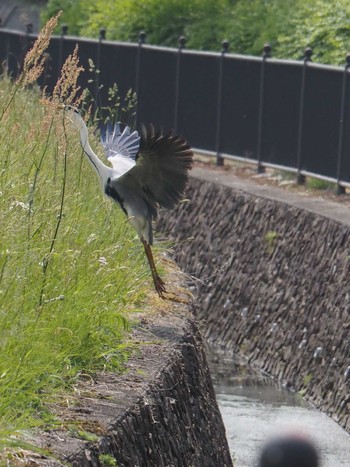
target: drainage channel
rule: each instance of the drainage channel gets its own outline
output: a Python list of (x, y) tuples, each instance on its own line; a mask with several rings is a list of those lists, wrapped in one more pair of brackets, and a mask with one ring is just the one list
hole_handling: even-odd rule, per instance
[(260, 451), (265, 442), (272, 437), (284, 433), (296, 433), (310, 439), (316, 446), (319, 452), (322, 467), (350, 467), (350, 435), (335, 422), (303, 400), (299, 394), (291, 392), (276, 384), (272, 379), (257, 373), (242, 360), (234, 356), (226, 356), (221, 352), (212, 347), (208, 347), (207, 356), (215, 388), (216, 395), (225, 426), (228, 440), (235, 467), (256, 467)]

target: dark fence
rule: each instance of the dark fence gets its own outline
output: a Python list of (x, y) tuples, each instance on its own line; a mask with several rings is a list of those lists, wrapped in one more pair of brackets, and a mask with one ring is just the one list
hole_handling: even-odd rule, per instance
[[(89, 59), (93, 60), (100, 72), (93, 81), (87, 73), (82, 74), (80, 85), (90, 89), (98, 106), (107, 105), (107, 89), (117, 82), (121, 95), (125, 95), (130, 88), (136, 91), (138, 99), (137, 112), (137, 122), (151, 122), (165, 130), (173, 128), (187, 138), (193, 147), (199, 152), (216, 155), (220, 165), (226, 157), (256, 163), (259, 170), (269, 167), (281, 168), (295, 172), (300, 182), (306, 175), (336, 182), (340, 194), (350, 183), (350, 132), (349, 79), (350, 57), (344, 68), (316, 64), (311, 61), (311, 49), (306, 49), (304, 59), (300, 62), (271, 59), (269, 46), (265, 46), (262, 58), (228, 54), (228, 42), (223, 42), (222, 53), (202, 52), (185, 49), (185, 39), (180, 37), (178, 49), (150, 46), (145, 44), (145, 34), (140, 34), (139, 43), (122, 43), (107, 41), (103, 29), (98, 40), (66, 36), (67, 31), (63, 26), (61, 36), (53, 37), (48, 50), (49, 60), (41, 84), (52, 90), (64, 61), (78, 43), (80, 60), (85, 69), (89, 69)], [(26, 52), (36, 38), (30, 32), (24, 33), (0, 29), (0, 61), (7, 64), (8, 71), (13, 77), (17, 75)]]

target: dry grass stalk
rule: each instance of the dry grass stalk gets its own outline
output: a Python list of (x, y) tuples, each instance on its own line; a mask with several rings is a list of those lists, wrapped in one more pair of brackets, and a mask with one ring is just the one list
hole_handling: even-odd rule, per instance
[(22, 71), (16, 82), (14, 89), (7, 102), (0, 114), (0, 121), (4, 118), (14, 99), (19, 89), (30, 85), (36, 82), (43, 72), (45, 63), (47, 56), (45, 53), (51, 39), (52, 33), (56, 26), (59, 18), (62, 12), (60, 11), (57, 15), (50, 19), (39, 34), (31, 49), (27, 52), (24, 62)]
[(46, 59), (46, 55), (44, 53), (48, 46), (53, 32), (58, 22), (58, 20), (62, 12), (60, 11), (48, 21), (38, 36), (32, 47), (28, 52), (24, 60), (23, 69), (18, 81), (18, 83), (24, 86), (30, 85), (36, 82), (43, 72)]
[[(60, 76), (54, 88), (52, 96), (43, 96), (41, 101), (48, 110), (46, 117), (43, 121), (43, 125), (47, 127), (47, 128), (51, 126), (52, 120), (61, 115), (60, 111), (63, 103), (67, 105), (71, 105), (77, 107), (81, 104), (84, 94), (80, 92), (81, 88), (78, 84), (79, 74), (85, 70), (79, 63), (78, 50), (77, 44), (72, 54), (68, 56), (62, 67)], [(65, 146), (65, 129), (63, 124), (56, 126), (56, 136), (62, 147)]]
[(61, 75), (57, 82), (53, 91), (53, 101), (59, 102), (78, 107), (82, 100), (82, 94), (79, 94), (81, 88), (78, 84), (78, 80), (80, 73), (84, 71), (84, 68), (79, 63), (78, 50), (78, 46), (77, 44), (72, 54), (68, 56), (61, 70)]

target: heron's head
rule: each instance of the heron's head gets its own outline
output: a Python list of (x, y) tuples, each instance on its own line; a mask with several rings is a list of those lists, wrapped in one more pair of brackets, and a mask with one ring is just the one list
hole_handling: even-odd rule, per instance
[(85, 126), (85, 123), (79, 112), (75, 107), (68, 105), (64, 105), (63, 108), (65, 113), (68, 118), (77, 128), (79, 130)]

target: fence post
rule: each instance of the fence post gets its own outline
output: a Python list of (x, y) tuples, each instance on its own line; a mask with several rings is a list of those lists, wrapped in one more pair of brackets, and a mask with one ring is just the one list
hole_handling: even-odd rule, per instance
[(59, 48), (59, 63), (58, 76), (62, 67), (63, 61), (63, 46), (64, 36), (67, 35), (68, 31), (68, 26), (65, 24), (64, 23), (61, 27), (60, 43)]
[(139, 110), (139, 101), (140, 79), (141, 57), (141, 55), (142, 47), (146, 40), (146, 34), (143, 30), (139, 33), (138, 46), (136, 58), (136, 70), (135, 85), (136, 101), (135, 110), (136, 118), (136, 122), (139, 123), (138, 108)]
[(174, 131), (176, 132), (178, 128), (178, 117), (179, 99), (180, 79), (180, 75), (181, 55), (182, 51), (185, 47), (186, 43), (186, 39), (184, 36), (180, 36), (178, 40), (178, 50), (176, 64), (175, 86), (174, 107)]
[(9, 37), (10, 36), (6, 35), (6, 65), (5, 72), (8, 77), (10, 77), (11, 73), (10, 72), (10, 42)]
[(264, 97), (265, 89), (265, 67), (267, 58), (270, 58), (271, 54), (271, 46), (267, 42), (263, 48), (262, 60), (260, 80), (260, 94), (259, 103), (258, 126), (257, 151), (257, 172), (262, 174), (265, 170), (262, 164), (262, 144), (263, 136), (264, 114), (264, 107), (265, 95)]
[(350, 66), (350, 53), (346, 57), (346, 63), (343, 74), (342, 87), (341, 102), (341, 106), (339, 128), (338, 150), (337, 153), (337, 195), (345, 194), (346, 191), (344, 187), (340, 185), (341, 174), (342, 164), (343, 148), (344, 132), (344, 125), (346, 108), (347, 90), (347, 79)]
[(22, 69), (24, 65), (24, 61), (27, 54), (31, 47), (30, 34), (32, 34), (33, 30), (33, 26), (32, 23), (28, 23), (27, 25), (26, 23), (26, 30), (25, 41), (24, 46), (22, 50), (23, 55), (21, 63), (21, 67)]
[(96, 65), (95, 72), (94, 80), (95, 82), (95, 100), (96, 110), (100, 110), (101, 108), (101, 102), (99, 88), (100, 63), (101, 54), (102, 42), (106, 37), (106, 30), (105, 28), (101, 28), (99, 32), (99, 39), (97, 47)]
[(219, 58), (219, 66), (218, 87), (218, 91), (217, 114), (216, 137), (216, 166), (224, 166), (224, 160), (220, 153), (221, 133), (222, 106), (222, 90), (223, 74), (223, 70), (224, 56), (228, 51), (229, 47), (229, 43), (226, 39), (222, 43), (222, 49), (221, 54)]
[(302, 152), (303, 123), (304, 117), (304, 104), (305, 96), (306, 74), (307, 66), (308, 62), (312, 61), (311, 58), (313, 52), (311, 48), (306, 48), (304, 52), (304, 56), (302, 73), (301, 90), (300, 96), (299, 117), (298, 131), (297, 150), (297, 177), (296, 182), (300, 185), (305, 183), (305, 176), (301, 175)]

